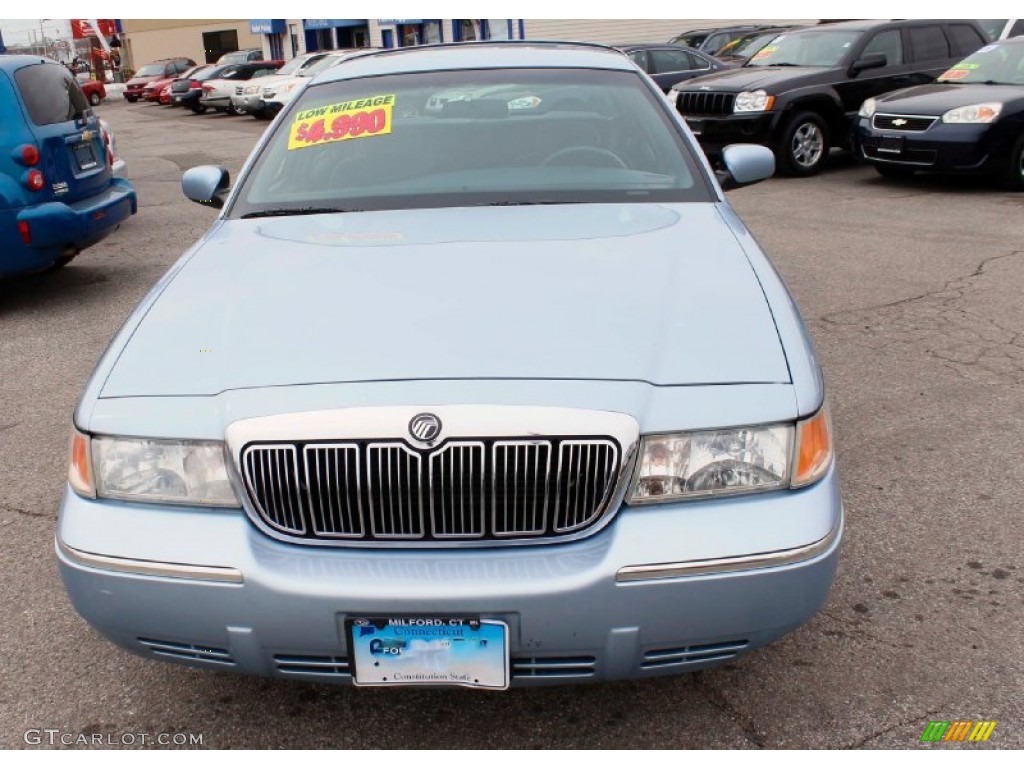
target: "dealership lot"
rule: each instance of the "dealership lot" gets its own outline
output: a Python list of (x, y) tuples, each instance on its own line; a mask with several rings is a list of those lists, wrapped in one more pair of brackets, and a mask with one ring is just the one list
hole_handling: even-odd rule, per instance
[(847, 526), (839, 577), (825, 610), (805, 628), (718, 671), (642, 682), (484, 694), (460, 691), (362, 691), (240, 677), (163, 665), (127, 655), (99, 638), (72, 611), (59, 582), (52, 544), (72, 408), (96, 359), (133, 305), (213, 219), (214, 212), (186, 201), (180, 193), (180, 172), (196, 164), (221, 163), (235, 173), (267, 123), (245, 118), (196, 114), (139, 104), (107, 103), (98, 110), (111, 124), (139, 195), (140, 213), (102, 244), (85, 252), (61, 272), (0, 284), (0, 526), (2, 567), (0, 653), (0, 746), (22, 747), (27, 729), (57, 729), (71, 734), (199, 733), (210, 747), (773, 747), (914, 746), (929, 720), (994, 720), (999, 723), (986, 747), (1024, 747), (1023, 565), (1021, 437), (1024, 418), (1024, 320), (1021, 230), (1024, 195), (1000, 192), (982, 182), (924, 178), (894, 185), (839, 157), (822, 176), (807, 180), (773, 180), (730, 196), (784, 276), (809, 322), (827, 378), (838, 441)]

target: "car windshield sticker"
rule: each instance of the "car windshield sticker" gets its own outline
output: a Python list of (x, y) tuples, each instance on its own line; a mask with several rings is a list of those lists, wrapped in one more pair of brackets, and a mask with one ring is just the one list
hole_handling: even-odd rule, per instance
[(965, 61), (959, 63), (941, 75), (938, 79), (941, 81), (960, 80), (971, 74), (971, 72), (980, 68), (980, 64)]
[(778, 49), (778, 45), (771, 45), (762, 49), (753, 56), (753, 60), (758, 60), (768, 58), (772, 56)]
[(390, 134), (392, 129), (392, 112), (395, 100), (395, 94), (386, 94), (351, 100), (302, 111), (295, 116), (289, 132), (288, 150), (292, 150), (345, 140)]

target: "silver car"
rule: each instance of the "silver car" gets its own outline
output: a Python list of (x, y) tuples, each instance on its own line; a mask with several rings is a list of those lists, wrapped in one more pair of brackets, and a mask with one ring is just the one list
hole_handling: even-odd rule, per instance
[[(75, 411), (69, 479), (55, 538), (62, 577), (77, 612), (114, 643), (146, 657), (206, 668), (365, 686), (465, 686), (481, 688), (649, 677), (722, 665), (805, 624), (826, 600), (837, 564), (843, 520), (823, 379), (806, 330), (786, 287), (722, 192), (772, 175), (771, 150), (739, 144), (726, 149), (717, 175), (654, 82), (618, 51), (595, 45), (502, 42), (428, 47), (360, 55), (315, 77), (265, 133), (232, 187), (225, 169), (208, 165), (185, 172), (184, 194), (221, 212), (211, 228), (162, 278), (127, 321), (97, 366)], [(515, 109), (489, 89), (509, 85), (531, 108)], [(430, 110), (439, 93), (467, 95)]]

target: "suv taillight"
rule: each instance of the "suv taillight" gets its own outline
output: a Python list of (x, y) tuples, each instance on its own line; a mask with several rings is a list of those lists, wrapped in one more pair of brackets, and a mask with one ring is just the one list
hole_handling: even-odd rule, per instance
[(41, 191), (45, 185), (45, 178), (41, 171), (34, 169), (29, 171), (25, 180), (25, 184), (30, 191), (35, 192)]
[(27, 144), (20, 147), (18, 156), (18, 160), (24, 165), (30, 167), (37, 165), (40, 160), (40, 154), (38, 149), (35, 145)]

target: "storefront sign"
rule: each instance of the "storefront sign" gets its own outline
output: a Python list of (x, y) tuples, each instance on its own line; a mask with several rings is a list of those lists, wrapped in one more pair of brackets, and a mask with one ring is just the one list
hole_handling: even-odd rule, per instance
[(311, 30), (328, 29), (338, 27), (352, 27), (367, 26), (367, 21), (363, 19), (306, 19), (302, 21), (304, 30)]
[(253, 34), (281, 34), (285, 32), (285, 19), (255, 19), (250, 21), (250, 32)]
[(378, 19), (378, 24), (385, 25), (415, 25), (423, 23), (423, 20), (419, 19)]

